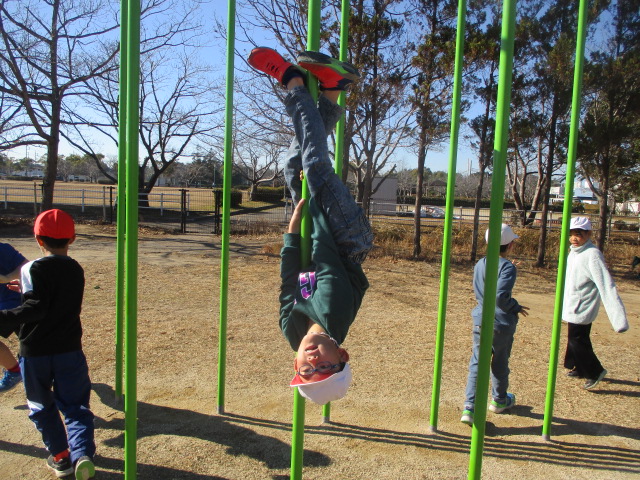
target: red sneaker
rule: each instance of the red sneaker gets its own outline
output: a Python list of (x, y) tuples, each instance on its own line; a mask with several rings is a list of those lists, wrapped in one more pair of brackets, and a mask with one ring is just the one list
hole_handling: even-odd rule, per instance
[(359, 78), (359, 72), (352, 64), (335, 59), (325, 54), (313, 51), (305, 51), (298, 56), (297, 61), (298, 65), (312, 73), (319, 81), (321, 90), (345, 90), (348, 85)]
[(281, 84), (286, 71), (290, 68), (297, 68), (297, 67), (283, 58), (279, 53), (272, 49), (267, 47), (257, 47), (252, 50), (248, 58), (249, 65), (258, 70), (274, 78)]

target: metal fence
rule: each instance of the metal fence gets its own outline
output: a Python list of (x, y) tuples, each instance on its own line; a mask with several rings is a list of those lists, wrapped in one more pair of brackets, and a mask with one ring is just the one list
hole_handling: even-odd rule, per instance
[[(156, 227), (182, 233), (219, 234), (222, 216), (221, 191), (208, 189), (157, 187), (148, 194), (139, 194), (139, 222), (141, 226)], [(116, 223), (117, 187), (108, 185), (57, 182), (54, 191), (54, 206), (68, 211), (77, 218), (105, 223)], [(292, 210), (291, 202), (284, 194), (253, 201), (249, 199), (248, 193), (244, 192), (240, 201), (230, 211), (231, 234), (282, 232), (288, 223)], [(41, 210), (42, 196), (42, 185), (37, 182), (31, 183), (0, 180), (0, 214), (26, 216), (35, 216)], [(374, 229), (395, 228), (412, 229), (414, 225), (413, 205), (398, 204), (393, 200), (371, 202), (369, 206), (369, 218)], [(422, 206), (421, 215), (421, 227), (426, 230), (442, 225), (444, 220), (444, 207)], [(611, 232), (638, 232), (640, 217), (620, 217), (616, 216), (610, 224)], [(473, 222), (474, 209), (455, 206), (453, 224), (459, 229), (470, 228)], [(514, 210), (503, 210), (503, 222), (515, 225), (520, 225), (523, 212)], [(558, 229), (562, 221), (562, 213), (549, 212), (548, 224), (551, 229)], [(479, 220), (483, 230), (489, 221), (489, 209), (481, 209)], [(526, 213), (532, 215), (531, 227), (535, 228), (541, 224), (541, 212)], [(582, 214), (590, 217), (596, 230), (599, 223), (598, 215)]]

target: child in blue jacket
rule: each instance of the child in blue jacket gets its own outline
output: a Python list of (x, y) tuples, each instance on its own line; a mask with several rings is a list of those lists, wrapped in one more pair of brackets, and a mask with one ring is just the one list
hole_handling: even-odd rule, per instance
[[(491, 369), (492, 401), (488, 409), (495, 413), (501, 413), (513, 407), (516, 400), (514, 394), (507, 392), (509, 373), (509, 360), (519, 315), (528, 316), (528, 308), (519, 304), (512, 296), (512, 292), (516, 279), (516, 266), (505, 257), (513, 250), (515, 241), (518, 237), (508, 225), (502, 223), (501, 232), (501, 240), (496, 297), (496, 303), (493, 335)], [(486, 257), (478, 261), (474, 269), (473, 285), (476, 298), (478, 303), (472, 312), (473, 322), (473, 347), (469, 367), (464, 406), (461, 422), (469, 425), (473, 425), (478, 367), (478, 360), (479, 354), (486, 267)], [(488, 243), (489, 232), (487, 229), (485, 237)]]

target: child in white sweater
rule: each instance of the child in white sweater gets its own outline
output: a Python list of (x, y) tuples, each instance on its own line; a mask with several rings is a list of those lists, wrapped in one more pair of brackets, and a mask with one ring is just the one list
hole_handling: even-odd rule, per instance
[(585, 217), (575, 217), (570, 222), (570, 252), (568, 256), (563, 306), (563, 321), (568, 322), (568, 341), (564, 363), (565, 368), (569, 369), (568, 376), (586, 379), (584, 388), (588, 390), (593, 389), (607, 374), (594, 352), (590, 337), (591, 324), (597, 316), (601, 298), (615, 332), (625, 332), (629, 327), (624, 306), (618, 294), (614, 281), (607, 268), (602, 253), (590, 240), (592, 231), (591, 221)]

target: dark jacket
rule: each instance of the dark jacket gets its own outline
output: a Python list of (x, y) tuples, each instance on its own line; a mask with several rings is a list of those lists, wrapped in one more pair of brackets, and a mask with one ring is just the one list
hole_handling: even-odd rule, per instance
[(85, 282), (83, 269), (75, 260), (67, 256), (51, 255), (26, 264), (22, 271), (23, 302), (21, 306), (8, 310), (0, 310), (0, 323), (17, 329), (17, 334), (20, 341), (20, 355), (26, 357), (51, 355), (81, 350), (82, 329), (80, 319), (80, 315)]
[(309, 213), (312, 219), (312, 236), (311, 263), (308, 268), (302, 269), (300, 248), (301, 238), (300, 234), (285, 234), (283, 247), (281, 253), (281, 261), (280, 328), (293, 349), (297, 350), (302, 339), (308, 331), (308, 318), (322, 326), (339, 344), (343, 342), (357, 313), (369, 284), (360, 264), (350, 262), (340, 256), (325, 217), (316, 204), (314, 198), (309, 201)]

